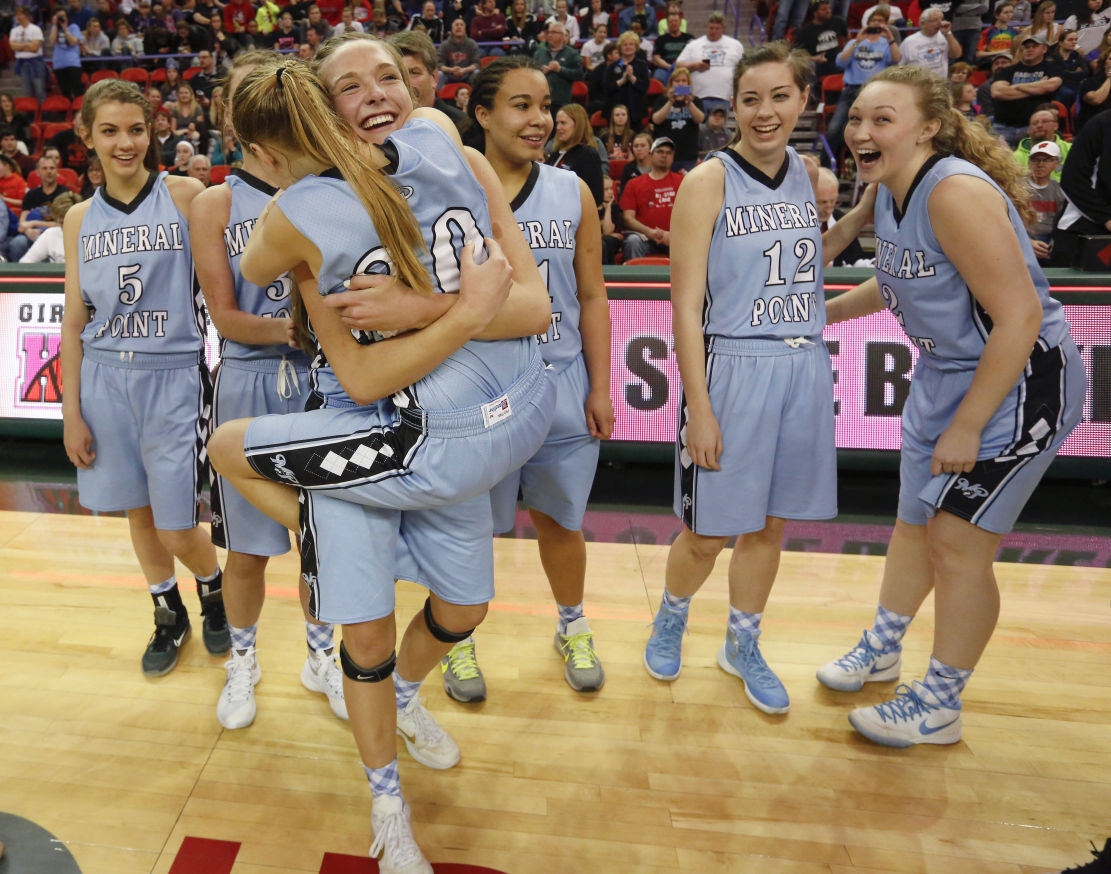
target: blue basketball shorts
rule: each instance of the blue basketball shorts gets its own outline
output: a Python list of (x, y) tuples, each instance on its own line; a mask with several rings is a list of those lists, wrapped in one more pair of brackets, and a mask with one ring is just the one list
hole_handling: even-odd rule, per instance
[(550, 430), (538, 452), (519, 469), (511, 473), (490, 491), (494, 515), (494, 530), (500, 532), (512, 529), (519, 494), (527, 508), (537, 510), (552, 518), (565, 529), (576, 531), (581, 528), (599, 457), (599, 441), (589, 434), (584, 407), (590, 386), (584, 359), (580, 355), (555, 375), (556, 401)]
[[(214, 383), (213, 413), (215, 426), (240, 418), (252, 418), (267, 414), (287, 414), (303, 411), (310, 392), (307, 364), (298, 359), (297, 366), (284, 357), (255, 359), (222, 359)], [(241, 553), (259, 556), (284, 555), (290, 548), (289, 531), (254, 507), (222, 476), (214, 473), (212, 487), (212, 541), (216, 546)]]
[(1002, 534), (1011, 531), (1021, 511), (1062, 444), (1081, 419), (1086, 388), (1086, 376), (1082, 360), (1071, 338), (1053, 348), (1038, 340), (1023, 373), (982, 432), (978, 459), (972, 471), (965, 473), (932, 475), (929, 468), (937, 441), (951, 422), (970, 385), (975, 371), (943, 371), (926, 365), (920, 357), (903, 411), (898, 518), (910, 524), (923, 525), (941, 509), (990, 532)]
[(711, 405), (722, 434), (721, 470), (707, 470), (694, 465), (686, 449), (686, 425), (688, 413), (684, 398), (680, 398), (674, 510), (690, 530), (704, 536), (730, 536), (764, 530), (767, 516), (804, 520), (833, 518), (837, 513), (832, 370), (829, 354), (821, 339), (736, 339), (713, 336), (707, 339), (706, 374)]
[(163, 530), (186, 530), (198, 525), (201, 490), (210, 476), (205, 444), (208, 438), (211, 389), (208, 372), (198, 353), (165, 354), (111, 352), (85, 347), (81, 366), (80, 411), (93, 436), (92, 447), (96, 457), (90, 470), (77, 470), (80, 503), (88, 509), (101, 512), (136, 509), (150, 505), (156, 528)]

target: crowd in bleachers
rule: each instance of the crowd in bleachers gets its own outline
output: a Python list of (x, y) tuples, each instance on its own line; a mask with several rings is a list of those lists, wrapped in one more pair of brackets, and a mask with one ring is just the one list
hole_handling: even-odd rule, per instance
[[(107, 76), (137, 82), (155, 109), (155, 130), (166, 169), (217, 184), (242, 156), (224, 121), (220, 80), (235, 53), (264, 47), (310, 59), (320, 44), (333, 35), (356, 29), (396, 40), (430, 78), (421, 101), (447, 111), (464, 130), (471, 80), (491, 58), (508, 53), (529, 54), (549, 79), (555, 121), (549, 161), (580, 173), (593, 191), (603, 218), (607, 259), (666, 254), (666, 227), (645, 226), (625, 192), (630, 178), (652, 174), (654, 144), (671, 154), (664, 187), (671, 189), (705, 154), (730, 142), (728, 118), (732, 69), (744, 50), (719, 12), (702, 22), (686, 20), (681, 0), (512, 0), (502, 8), (497, 0), (227, 0), (54, 0), (41, 0), (0, 23), (0, 52), (22, 80), (23, 95), (0, 94), (0, 186), (12, 219), (0, 232), (0, 253), (11, 260), (22, 258), (54, 219), (49, 206), (59, 191), (91, 192), (97, 173), (74, 126), (87, 84)], [(1071, 136), (1111, 103), (1111, 13), (1105, 0), (1042, 1), (1032, 8), (1023, 0), (926, 0), (869, 6), (824, 0), (783, 0), (771, 9), (759, 5), (772, 36), (784, 35), (815, 60), (814, 102), (821, 115), (818, 158), (850, 181), (852, 162), (842, 137), (852, 99), (870, 75), (890, 64), (916, 62), (951, 80), (955, 107), (1004, 136), (1024, 164), (1043, 141), (1055, 143), (1058, 165), (1065, 161)], [(1034, 181), (1042, 205), (1058, 198)], [(674, 191), (657, 193), (656, 204), (664, 204)], [(39, 166), (55, 157), (55, 174)]]

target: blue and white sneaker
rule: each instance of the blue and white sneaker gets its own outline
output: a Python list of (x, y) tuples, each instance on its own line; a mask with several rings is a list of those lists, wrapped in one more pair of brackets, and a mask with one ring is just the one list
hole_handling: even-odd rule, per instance
[(895, 688), (895, 699), (874, 706), (855, 709), (849, 714), (849, 720), (855, 730), (873, 742), (890, 747), (902, 748), (921, 743), (952, 744), (961, 740), (961, 709), (945, 707), (920, 681), (913, 681), (910, 685), (902, 684)]
[(901, 667), (901, 645), (885, 650), (882, 640), (870, 630), (865, 630), (860, 641), (854, 649), (840, 658), (824, 665), (817, 670), (817, 678), (824, 686), (839, 691), (852, 692), (859, 691), (866, 682), (894, 681), (899, 678)]
[(645, 647), (644, 662), (647, 672), (656, 679), (668, 681), (676, 679), (680, 673), (682, 661), (681, 654), (682, 638), (687, 626), (687, 614), (670, 611), (662, 603), (653, 622), (653, 632)]
[(784, 686), (766, 663), (760, 651), (756, 637), (747, 633), (740, 635), (740, 639), (729, 629), (724, 643), (718, 654), (718, 665), (726, 672), (742, 679), (747, 698), (760, 710), (770, 714), (782, 714), (788, 712), (790, 707), (789, 698)]

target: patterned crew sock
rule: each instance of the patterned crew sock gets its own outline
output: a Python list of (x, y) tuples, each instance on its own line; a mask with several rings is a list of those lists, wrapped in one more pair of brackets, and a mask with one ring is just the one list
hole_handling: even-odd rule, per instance
[(931, 655), (929, 667), (925, 677), (922, 682), (925, 687), (930, 690), (945, 707), (955, 709), (961, 709), (961, 702), (960, 697), (974, 669), (960, 669), (951, 667), (941, 662), (935, 657)]
[(403, 710), (416, 695), (419, 690), (422, 681), (415, 681), (415, 682), (404, 680), (395, 669), (393, 676), (397, 706), (397, 710)]
[(665, 588), (663, 595), (662, 602), (663, 606), (670, 612), (684, 615), (688, 612), (691, 601), (691, 597), (677, 597), (673, 595)]
[(878, 604), (873, 628), (873, 632), (883, 643), (885, 649), (890, 650), (899, 647), (913, 616), (903, 616), (887, 609)]
[(257, 623), (242, 628), (234, 626), (229, 623), (231, 648), (235, 650), (242, 656), (248, 649), (255, 646), (257, 634)]
[(577, 604), (572, 606), (567, 606), (557, 603), (559, 615), (559, 625), (558, 629), (560, 634), (565, 634), (568, 625), (572, 622), (583, 616), (583, 602)]
[(306, 621), (306, 637), (308, 645), (312, 650), (319, 651), (325, 651), (325, 654), (331, 654), (334, 648), (333, 625), (322, 625), (311, 623)]
[(363, 767), (369, 783), (373, 798), (382, 795), (388, 795), (401, 796), (401, 791), (398, 764), (396, 756), (389, 764), (381, 768), (370, 768), (364, 764)]
[(748, 634), (757, 640), (760, 635), (760, 624), (764, 613), (749, 613), (736, 609), (731, 605), (729, 609), (728, 628), (739, 638), (742, 633)]
[(170, 578), (159, 583), (151, 584), (147, 584), (152, 595), (162, 594), (177, 586), (176, 577), (172, 576)]

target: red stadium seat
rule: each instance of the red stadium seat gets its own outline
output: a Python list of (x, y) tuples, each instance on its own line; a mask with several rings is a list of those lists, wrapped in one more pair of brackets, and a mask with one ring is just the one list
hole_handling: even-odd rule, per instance
[(71, 168), (61, 167), (58, 172), (58, 183), (76, 193), (80, 193), (82, 186), (81, 180), (77, 173)]
[(120, 74), (121, 79), (135, 83), (142, 87), (146, 86), (150, 77), (148, 71), (141, 67), (130, 67), (123, 70)]
[(647, 94), (651, 96), (663, 94), (665, 91), (663, 84), (657, 79), (653, 78), (649, 79)]
[(212, 185), (217, 185), (224, 182), (230, 171), (230, 166), (225, 164), (221, 164), (212, 166), (210, 180)]
[(45, 97), (40, 110), (40, 119), (44, 122), (66, 122), (70, 119), (71, 103), (69, 99), (61, 95), (53, 95)]
[(34, 97), (28, 97), (16, 97), (14, 100), (14, 108), (16, 112), (22, 113), (34, 122), (40, 120), (39, 115), (39, 101)]
[(439, 97), (446, 102), (453, 102), (456, 94), (459, 89), (463, 87), (471, 87), (466, 83), (450, 83), (439, 89)]
[(43, 123), (43, 141), (45, 142), (50, 140), (60, 132), (72, 129), (73, 125), (67, 122), (59, 122), (55, 123)]
[(611, 158), (609, 162), (609, 175), (614, 182), (618, 182), (621, 178), (624, 168), (629, 162), (629, 160), (616, 159)]
[(117, 79), (121, 77), (117, 71), (108, 69), (102, 69), (91, 74), (90, 79), (90, 83), (95, 83), (104, 79)]
[(601, 110), (596, 110), (591, 116), (589, 120), (590, 123), (593, 128), (603, 128), (607, 127), (607, 121)]
[(486, 67), (495, 60), (498, 56), (489, 55), (481, 58), (480, 63), (482, 67)]
[(159, 84), (165, 82), (166, 78), (166, 72), (164, 68), (158, 68), (152, 71), (151, 71), (149, 79), (150, 84)]
[(587, 84), (581, 81), (576, 81), (572, 83), (572, 98), (575, 102), (579, 103), (585, 107), (589, 92)]
[(190, 80), (201, 72), (201, 68), (198, 66), (190, 66), (183, 71), (182, 75), (182, 79), (186, 81)]

